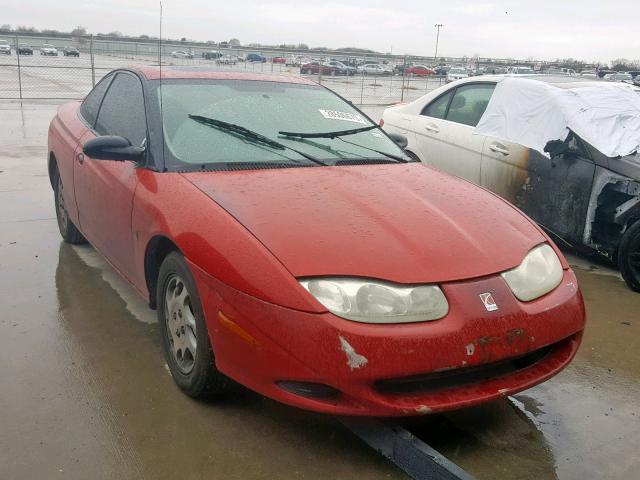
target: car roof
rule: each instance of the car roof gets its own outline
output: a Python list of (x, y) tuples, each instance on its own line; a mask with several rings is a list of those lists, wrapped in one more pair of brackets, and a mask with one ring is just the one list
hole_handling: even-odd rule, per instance
[[(239, 80), (260, 81), (312, 85), (317, 85), (313, 81), (305, 79), (301, 77), (284, 75), (265, 74), (249, 72), (241, 72), (229, 71), (211, 67), (169, 66), (162, 66), (162, 79), (200, 79), (223, 80)], [(160, 68), (157, 66), (141, 66), (132, 69), (140, 74), (148, 80), (156, 80), (160, 78)]]
[(603, 84), (602, 80), (596, 80), (592, 78), (583, 78), (574, 76), (562, 75), (547, 75), (543, 74), (523, 75), (510, 75), (487, 75), (470, 77), (466, 79), (459, 81), (460, 83), (485, 82), (499, 82), (506, 78), (526, 79), (538, 81), (550, 84), (558, 88), (565, 89), (569, 89), (579, 87), (584, 87)]

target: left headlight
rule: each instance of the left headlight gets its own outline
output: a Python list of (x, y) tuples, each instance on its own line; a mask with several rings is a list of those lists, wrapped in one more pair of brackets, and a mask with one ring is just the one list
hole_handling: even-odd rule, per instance
[(551, 246), (547, 244), (542, 244), (529, 251), (525, 258), (519, 266), (503, 273), (501, 275), (517, 298), (523, 302), (527, 302), (540, 297), (556, 288), (562, 280), (563, 276), (563, 270), (559, 258)]
[(449, 307), (447, 300), (439, 287), (434, 285), (403, 286), (380, 281), (365, 280), (350, 278), (319, 278), (300, 280), (300, 284), (315, 298), (331, 312), (340, 317), (357, 322), (382, 324), (389, 323), (405, 323), (429, 321), (440, 319), (448, 313)]

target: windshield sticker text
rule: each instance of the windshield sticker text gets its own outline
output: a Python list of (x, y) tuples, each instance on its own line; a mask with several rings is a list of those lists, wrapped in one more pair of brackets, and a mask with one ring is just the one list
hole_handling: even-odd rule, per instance
[(339, 120), (347, 121), (356, 123), (367, 124), (364, 118), (359, 115), (350, 113), (330, 110), (319, 109), (319, 111), (326, 119)]

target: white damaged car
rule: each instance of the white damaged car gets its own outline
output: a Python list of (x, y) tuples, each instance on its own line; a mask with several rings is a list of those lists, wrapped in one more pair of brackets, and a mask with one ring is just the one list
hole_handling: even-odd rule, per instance
[(614, 83), (564, 76), (532, 75), (528, 76), (487, 76), (467, 78), (441, 87), (413, 102), (387, 108), (383, 115), (384, 129), (389, 133), (406, 137), (408, 154), (427, 164), (485, 187), (515, 204), (557, 239), (579, 251), (595, 253), (619, 265), (624, 278), (632, 289), (640, 291), (640, 89), (624, 83)]

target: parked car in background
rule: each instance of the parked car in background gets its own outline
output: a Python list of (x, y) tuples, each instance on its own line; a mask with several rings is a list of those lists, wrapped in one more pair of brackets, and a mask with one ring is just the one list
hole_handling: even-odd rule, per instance
[[(637, 119), (627, 114), (629, 110), (640, 109), (640, 91), (626, 85), (605, 85), (600, 81), (577, 77), (535, 75), (526, 77), (487, 76), (462, 80), (442, 87), (409, 104), (387, 108), (383, 116), (383, 127), (390, 133), (406, 135), (409, 152), (423, 162), (487, 188), (513, 203), (565, 244), (592, 255), (599, 255), (618, 265), (629, 287), (640, 292), (640, 153), (634, 150), (640, 143)], [(566, 106), (560, 103), (565, 89), (578, 89), (583, 86), (580, 98), (589, 95), (583, 104)], [(500, 133), (490, 136), (477, 129), (490, 102), (494, 102), (483, 128), (491, 121), (502, 126)], [(589, 141), (570, 131), (568, 138), (565, 117), (576, 120), (586, 119), (579, 129)], [(561, 133), (538, 141), (536, 149), (529, 142), (558, 125)], [(511, 94), (494, 97), (494, 91), (502, 82)], [(544, 104), (548, 116), (535, 118), (540, 104)], [(533, 103), (530, 111), (521, 112), (516, 109)], [(570, 107), (589, 114), (571, 113)], [(517, 141), (509, 136), (521, 131)], [(619, 125), (613, 136), (612, 125)]]
[(224, 55), (220, 52), (216, 51), (207, 51), (202, 53), (202, 57), (208, 60), (216, 60), (222, 57)]
[(434, 75), (435, 71), (428, 67), (423, 65), (416, 65), (406, 68), (404, 71), (405, 74), (412, 76), (425, 76)]
[(342, 75), (351, 76), (357, 74), (357, 68), (345, 65), (342, 61), (332, 60), (326, 63), (326, 64), (335, 68), (336, 68), (338, 75)]
[(335, 76), (339, 74), (337, 68), (333, 66), (318, 62), (319, 61), (313, 61), (305, 64), (300, 67), (300, 74), (317, 74), (321, 71), (322, 75)]
[(0, 54), (12, 55), (11, 54), (11, 45), (5, 40), (0, 40)]
[(238, 61), (238, 60), (237, 56), (233, 55), (226, 54), (216, 60), (217, 65), (218, 64), (229, 65), (235, 65)]
[(193, 54), (187, 51), (173, 51), (171, 54), (173, 58), (182, 58), (191, 59), (193, 58)]
[(446, 81), (447, 83), (466, 78), (469, 76), (467, 70), (463, 68), (459, 67), (453, 67), (448, 70), (446, 76)]
[(33, 49), (30, 45), (26, 44), (19, 44), (17, 51), (19, 55), (33, 55)]
[(610, 73), (604, 76), (604, 80), (609, 81), (621, 82), (622, 81), (632, 81), (633, 79), (632, 75), (626, 72), (618, 72), (614, 73)]
[(536, 73), (531, 67), (527, 66), (510, 66), (512, 67), (507, 67), (507, 69), (506, 73), (512, 75), (531, 75)]
[(291, 55), (293, 56), (286, 57), (285, 66), (290, 66), (297, 67), (301, 66), (301, 64), (300, 57)]
[(258, 62), (265, 63), (267, 60), (265, 56), (255, 53), (249, 53), (246, 57), (246, 61), (249, 62)]
[(273, 57), (271, 60), (272, 63), (277, 64), (286, 64), (286, 58), (284, 57)]
[(79, 50), (75, 47), (67, 47), (63, 48), (63, 55), (66, 56), (71, 56), (78, 57), (81, 55), (80, 54)]
[(57, 48), (50, 44), (43, 44), (41, 48), (40, 49), (40, 55), (49, 56), (58, 56), (58, 52)]
[(393, 75), (393, 70), (388, 66), (383, 64), (375, 63), (367, 63), (357, 68), (358, 72), (367, 75)]
[(604, 78), (604, 76), (608, 74), (617, 73), (617, 72), (612, 70), (600, 69), (599, 71), (598, 69), (598, 74), (599, 78)]
[(581, 77), (593, 79), (599, 78), (596, 70), (584, 70), (579, 73), (580, 78)]
[(629, 73), (632, 77), (635, 80), (640, 74), (640, 70), (636, 70), (634, 71), (630, 71), (626, 72)]
[[(304, 78), (173, 68), (163, 72), (163, 109), (159, 111), (157, 66), (108, 73), (84, 100), (60, 106), (50, 124), (47, 160), (58, 227), (65, 243), (90, 242), (157, 312), (158, 336), (168, 369), (178, 387), (190, 397), (215, 399), (236, 381), (261, 394), (293, 406), (337, 415), (411, 416), (457, 409), (508, 397), (553, 377), (572, 361), (580, 345), (585, 324), (584, 305), (575, 274), (550, 238), (523, 214), (498, 197), (460, 179), (410, 160), (378, 125), (337, 94)], [(94, 318), (89, 314), (80, 327), (92, 330)], [(120, 365), (104, 364), (115, 376)]]

